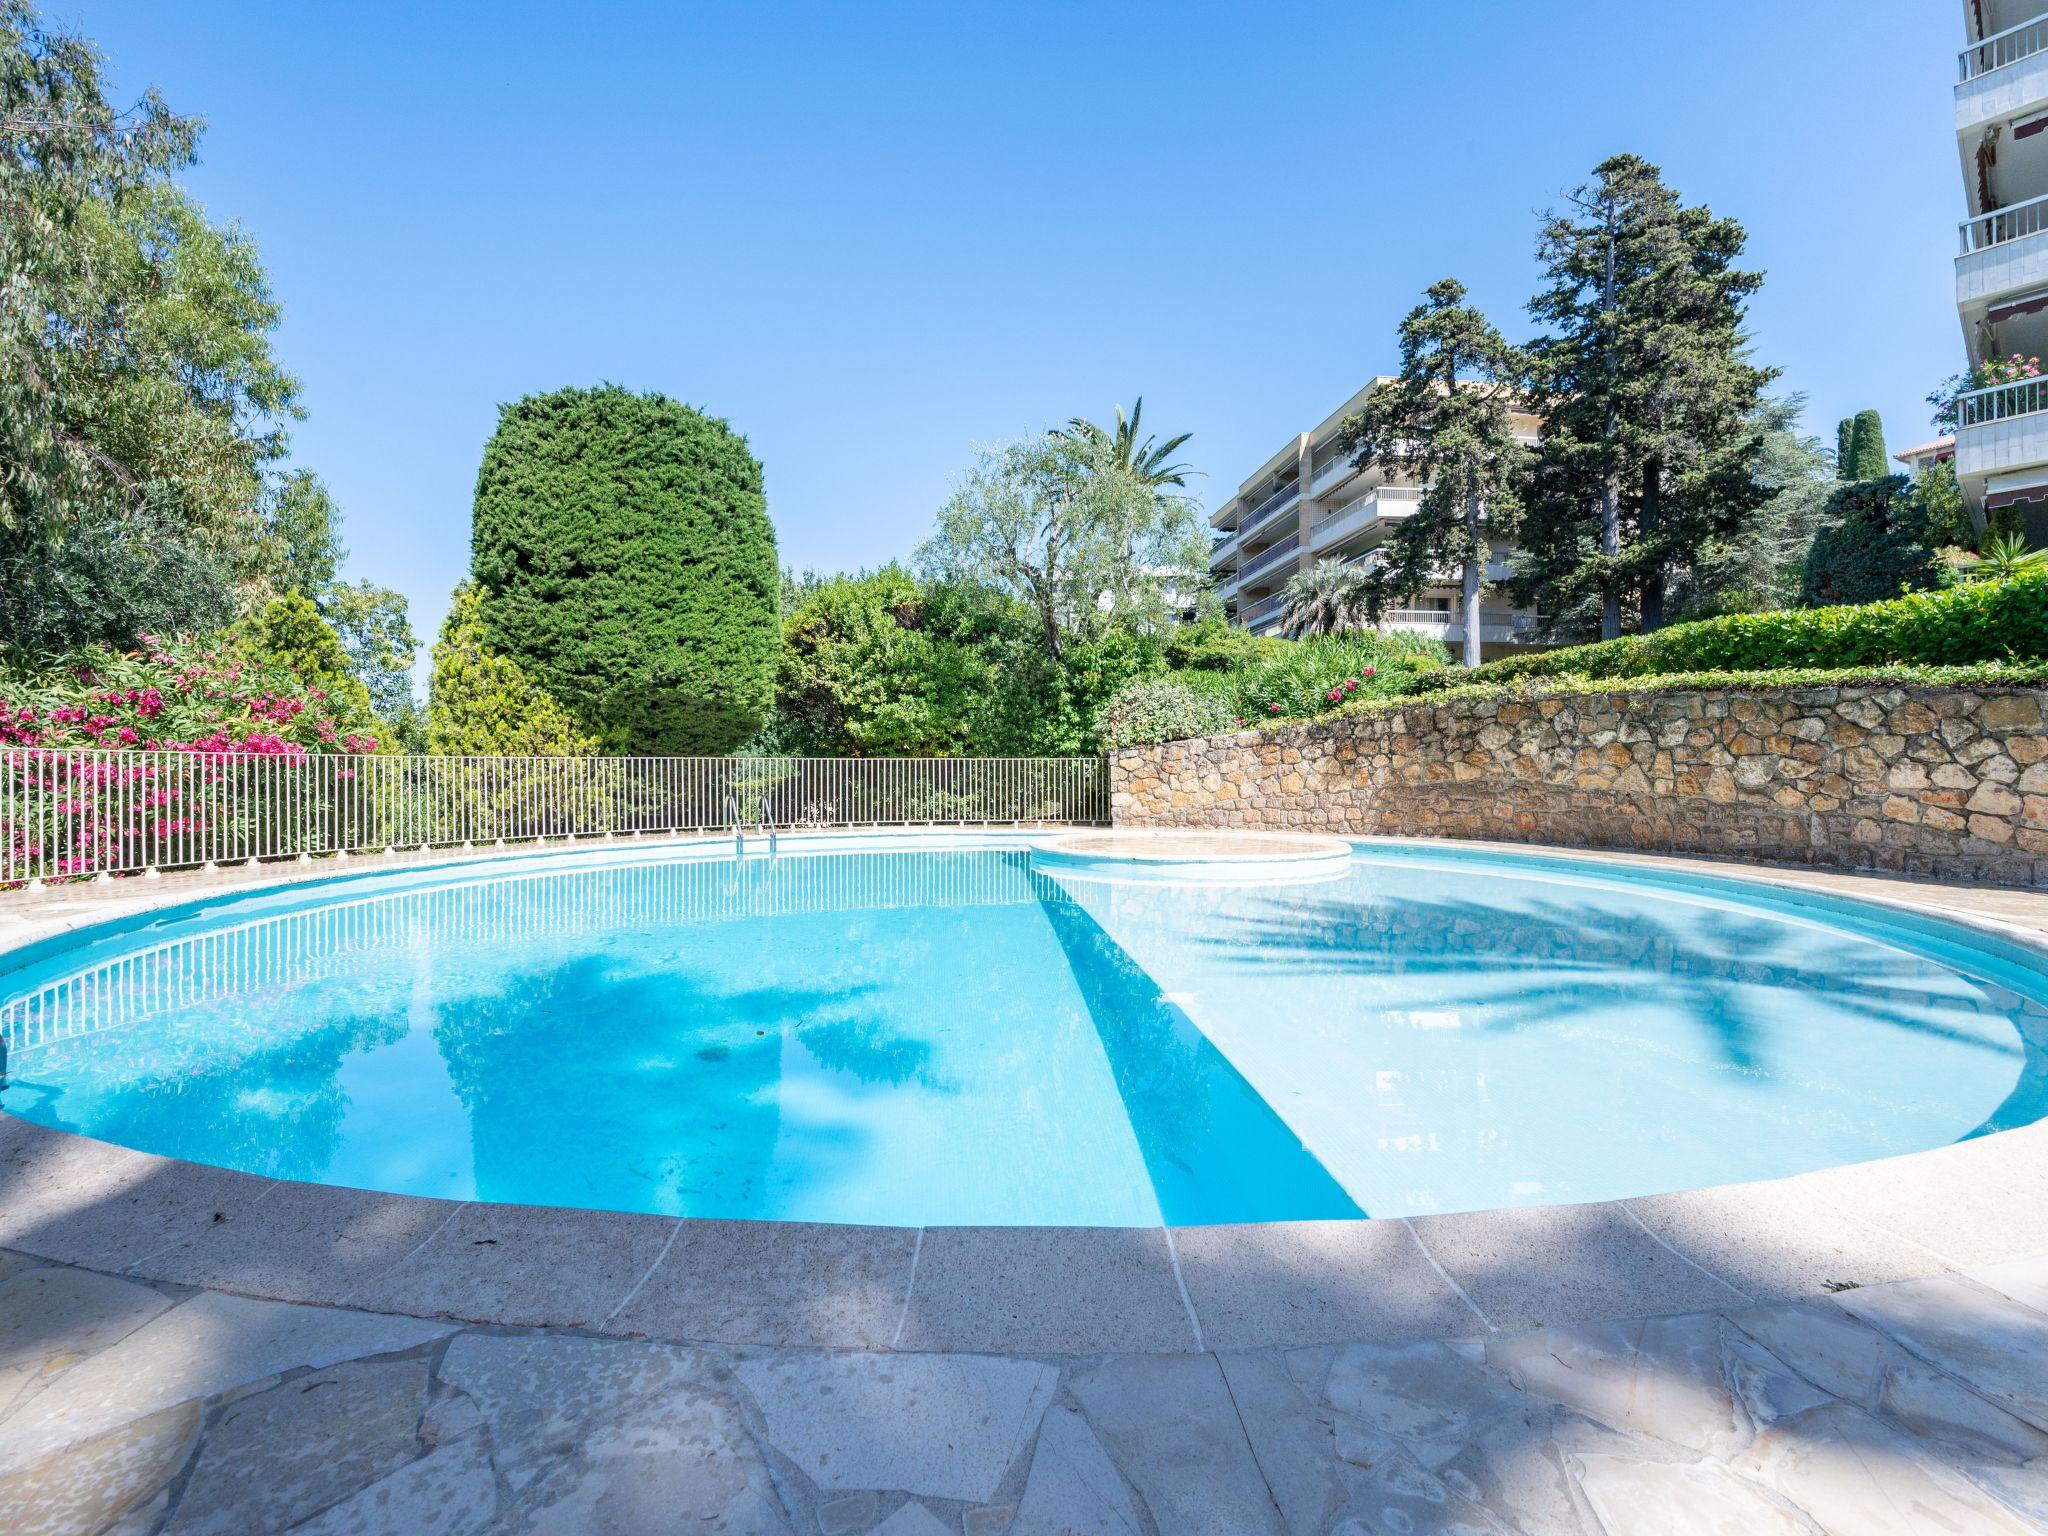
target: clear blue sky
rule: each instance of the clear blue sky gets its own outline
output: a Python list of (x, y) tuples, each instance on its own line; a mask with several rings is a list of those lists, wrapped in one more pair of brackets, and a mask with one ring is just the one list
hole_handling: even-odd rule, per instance
[(243, 0), (58, 0), (49, 11), (100, 40), (126, 93), (150, 84), (211, 124), (190, 185), (215, 216), (241, 219), (258, 240), (287, 313), (278, 347), (306, 388), (295, 456), (327, 478), (345, 512), (353, 572), (401, 589), (428, 641), (466, 564), (474, 470), (500, 404), (535, 390), (607, 380), (664, 392), (728, 418), (762, 459), (785, 564), (839, 570), (910, 555), (974, 447), (1145, 395), (1148, 425), (1188, 431), (1206, 505), (1394, 359), (1393, 327), (1429, 281), (1456, 274), (1511, 336), (1526, 337), (1536, 215), (1608, 153), (1632, 149), (1659, 163), (1683, 196), (1743, 220), (1768, 282), (1753, 311), (1757, 354), (1810, 396), (1811, 431), (1865, 405), (1882, 409), (1893, 449), (1929, 437), (1922, 396), (1961, 362), (1950, 269), (1962, 195), (1951, 130), (1957, 8), (1924, 0), (1476, 3), (981, 5), (844, 4), (346, 5)]

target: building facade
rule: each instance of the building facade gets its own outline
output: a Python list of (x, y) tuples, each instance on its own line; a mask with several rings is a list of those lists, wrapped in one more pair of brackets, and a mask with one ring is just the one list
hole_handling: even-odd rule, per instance
[[(1287, 581), (1325, 559), (1372, 567), (1384, 558), (1382, 551), (1394, 525), (1414, 511), (1421, 493), (1416, 485), (1389, 478), (1376, 468), (1357, 469), (1335, 443), (1344, 421), (1362, 406), (1376, 378), (1313, 428), (1294, 437), (1239, 487), (1235, 496), (1210, 514), (1215, 536), (1210, 571), (1234, 621), (1257, 634), (1279, 633)], [(1457, 649), (1463, 643), (1467, 621), (1456, 573), (1447, 572), (1443, 581), (1425, 588), (1406, 608), (1387, 611), (1380, 628), (1423, 632)], [(1485, 592), (1478, 617), (1484, 654), (1489, 658), (1537, 640), (1537, 616), (1508, 606), (1497, 593)], [(1491, 582), (1507, 579), (1510, 548), (1495, 549), (1486, 575)], [(1533, 416), (1516, 413), (1517, 434), (1533, 444), (1538, 426)]]
[[(1956, 126), (1966, 206), (1956, 267), (1958, 309), (1969, 366), (1974, 370), (2000, 359), (2048, 359), (2048, 4), (2041, 0), (1963, 0), (1966, 39), (1956, 89)], [(2024, 378), (1965, 391), (1959, 402), (1954, 462), (1966, 503), (1978, 519), (2005, 506), (2020, 509), (2031, 543), (2048, 542), (2048, 378)]]

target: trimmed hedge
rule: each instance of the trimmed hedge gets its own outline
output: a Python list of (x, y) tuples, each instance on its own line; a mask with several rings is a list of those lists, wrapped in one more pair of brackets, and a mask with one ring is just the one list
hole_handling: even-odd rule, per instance
[[(1568, 677), (1587, 679), (1651, 677), (1701, 673), (1767, 673), (1793, 668), (1832, 670), (1902, 666), (1943, 667), (2048, 658), (2048, 572), (1857, 605), (1728, 615), (1610, 641), (1493, 661), (1464, 676), (1465, 684)], [(1416, 692), (1462, 686), (1449, 675), (1433, 674), (1416, 681)]]
[(729, 425), (667, 398), (606, 386), (532, 396), (506, 408), (484, 454), (474, 499), (473, 562), (486, 644), (517, 663), (613, 752), (723, 754), (753, 736), (769, 713), (779, 642), (779, 569), (759, 464)]

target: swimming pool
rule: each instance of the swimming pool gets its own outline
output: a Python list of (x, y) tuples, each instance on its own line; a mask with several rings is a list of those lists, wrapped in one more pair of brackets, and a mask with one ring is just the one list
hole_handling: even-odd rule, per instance
[(0, 957), (1, 1110), (131, 1147), (265, 1175), (410, 1194), (687, 1215), (903, 1225), (1176, 1225), (1404, 1215), (1616, 1198), (1779, 1175), (1920, 1149), (2032, 1121), (2048, 1110), (2048, 974), (2017, 944), (1909, 914), (1734, 881), (1436, 845), (1360, 844), (1333, 868), (1247, 880), (1124, 879), (1115, 862), (1036, 865), (1025, 839), (955, 836), (823, 840), (735, 860), (729, 845), (554, 854), (326, 880), (166, 908)]

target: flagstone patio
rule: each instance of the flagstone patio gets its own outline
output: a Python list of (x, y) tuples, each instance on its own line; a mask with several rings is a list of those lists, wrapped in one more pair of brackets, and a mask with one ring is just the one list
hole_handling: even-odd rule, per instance
[(1055, 1533), (1340, 1533), (2023, 1532), (2048, 1529), (2048, 1260), (1850, 1290), (1827, 1300), (1464, 1338), (1264, 1350), (1078, 1357), (718, 1348), (573, 1331), (480, 1327), (152, 1283), (0, 1252), (0, 1526), (14, 1536), (96, 1531), (201, 1533), (770, 1532), (1051, 1536)]

